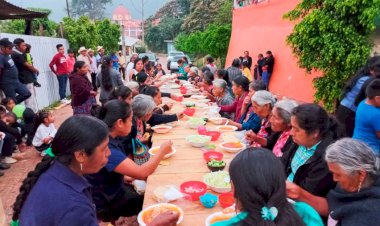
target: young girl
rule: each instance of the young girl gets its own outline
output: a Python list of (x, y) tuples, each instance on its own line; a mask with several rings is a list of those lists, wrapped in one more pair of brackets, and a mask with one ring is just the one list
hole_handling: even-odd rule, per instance
[(35, 123), (35, 129), (36, 127), (35, 133), (32, 144), (37, 150), (41, 152), (41, 156), (45, 156), (46, 154), (46, 149), (50, 148), (51, 147), (51, 143), (57, 131), (54, 125), (54, 117), (52, 113), (51, 112), (42, 110), (42, 111), (38, 112)]

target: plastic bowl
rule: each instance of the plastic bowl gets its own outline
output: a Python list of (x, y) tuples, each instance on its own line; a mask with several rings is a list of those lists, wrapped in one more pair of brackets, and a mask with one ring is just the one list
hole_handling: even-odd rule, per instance
[[(148, 151), (150, 155), (156, 155), (156, 150), (160, 149), (160, 147), (158, 146), (154, 147), (153, 147)], [(172, 148), (172, 152), (169, 153), (165, 155), (163, 159), (166, 159), (172, 156), (176, 153), (176, 150), (173, 146)]]
[(198, 129), (198, 134), (202, 135), (206, 135), (207, 131), (207, 128), (204, 126), (198, 126), (197, 131)]
[[(204, 195), (207, 191), (207, 185), (204, 183), (200, 181), (187, 181), (189, 182), (185, 182), (180, 185), (180, 191), (184, 194), (190, 196), (192, 201), (198, 201), (200, 196)], [(192, 192), (191, 189), (196, 189), (194, 190)], [(200, 190), (198, 191), (196, 191), (196, 190)]]
[(212, 161), (210, 160), (212, 159), (220, 161), (223, 159), (223, 153), (215, 151), (207, 151), (209, 152), (205, 152), (203, 155), (204, 158), (206, 162)]
[(169, 207), (169, 208), (174, 210), (179, 213), (179, 218), (177, 222), (177, 225), (181, 223), (182, 222), (184, 217), (184, 213), (182, 209), (179, 207), (173, 204), (167, 203), (159, 203), (161, 204), (156, 204), (148, 207), (141, 211), (138, 215), (137, 219), (140, 226), (145, 226), (150, 224), (148, 222), (144, 222), (143, 217), (144, 219), (144, 214), (148, 213), (148, 212), (152, 211), (152, 209), (163, 207), (165, 208)]
[(188, 116), (193, 116), (195, 112), (195, 109), (193, 108), (189, 108), (185, 109), (183, 113)]
[(226, 192), (228, 193), (220, 194), (219, 197), (219, 204), (223, 207), (221, 208), (226, 208), (232, 206), (235, 202), (234, 197), (232, 192)]
[(205, 208), (213, 208), (216, 204), (218, 201), (218, 196), (214, 195), (210, 193), (205, 193), (207, 194), (201, 195), (199, 199), (201, 203), (202, 203)]
[(207, 166), (211, 172), (221, 171), (226, 167), (226, 163), (223, 161), (225, 164), (224, 166), (217, 167), (209, 166), (207, 162)]
[(153, 127), (150, 129), (155, 130), (153, 131), (160, 134), (164, 134), (167, 133), (173, 128), (172, 126), (164, 125), (158, 125)]
[[(218, 171), (216, 172), (212, 172), (204, 175), (204, 183), (213, 191), (217, 193), (226, 193), (231, 191), (230, 177), (229, 176), (228, 172), (222, 171)], [(221, 180), (225, 180), (223, 181), (229, 184), (228, 186), (220, 187), (215, 186), (210, 183), (210, 178), (214, 177), (219, 174), (222, 174), (222, 177), (218, 179)], [(215, 182), (215, 179), (211, 180)]]
[[(247, 146), (243, 143), (239, 142), (222, 142), (224, 143), (220, 143), (219, 146), (221, 149), (227, 152), (234, 153), (238, 152), (245, 149), (246, 147)], [(233, 143), (240, 144), (241, 147), (226, 147), (225, 145), (229, 143)]]
[[(204, 147), (205, 144), (211, 141), (211, 137), (210, 136), (200, 135), (191, 135), (187, 137), (187, 141), (194, 147), (201, 148), (199, 147)], [(202, 142), (194, 141), (191, 140), (195, 138), (196, 137), (200, 137), (204, 140)]]
[(215, 141), (218, 140), (221, 134), (220, 132), (216, 131), (207, 131), (205, 135), (209, 136), (211, 137), (211, 141)]
[(217, 129), (218, 131), (223, 132), (232, 132), (237, 130), (238, 128), (236, 126), (226, 125), (221, 125), (223, 126), (218, 126)]

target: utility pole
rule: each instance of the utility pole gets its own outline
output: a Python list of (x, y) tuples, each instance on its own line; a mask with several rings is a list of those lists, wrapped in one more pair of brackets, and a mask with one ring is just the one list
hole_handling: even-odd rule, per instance
[(70, 18), (70, 12), (68, 0), (66, 0), (66, 4), (67, 12), (68, 17)]
[(144, 0), (142, 0), (142, 40), (144, 47), (145, 45), (144, 38), (145, 40), (144, 33), (144, 28), (145, 30), (144, 23)]

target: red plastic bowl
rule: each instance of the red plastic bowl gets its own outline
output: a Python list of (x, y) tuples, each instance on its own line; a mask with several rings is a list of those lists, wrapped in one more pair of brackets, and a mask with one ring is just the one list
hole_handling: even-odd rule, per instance
[(206, 162), (210, 162), (211, 160), (212, 159), (220, 161), (223, 159), (223, 153), (215, 151), (209, 151), (207, 152), (206, 152), (203, 154), (204, 158), (206, 161)]
[(220, 138), (221, 133), (216, 131), (207, 131), (205, 135), (208, 136), (212, 137), (211, 141), (215, 141), (218, 140), (219, 136)]
[(221, 208), (226, 208), (232, 206), (235, 202), (233, 195), (233, 193), (231, 192), (227, 192), (229, 193), (224, 193), (219, 195), (219, 199), (218, 200), (220, 204), (223, 207)]
[[(190, 196), (192, 201), (196, 201), (200, 199), (198, 198), (203, 195), (207, 192), (207, 185), (204, 183), (200, 181), (187, 181), (189, 182), (185, 182), (180, 185), (180, 191), (184, 194)], [(198, 189), (201, 191), (196, 191), (190, 192), (192, 191), (185, 191), (188, 189)]]
[(197, 131), (198, 129), (198, 134), (201, 135), (206, 135), (207, 131), (207, 128), (204, 126), (198, 126), (198, 127)]
[(193, 116), (195, 112), (195, 109), (193, 108), (188, 108), (184, 110), (184, 114), (188, 116)]

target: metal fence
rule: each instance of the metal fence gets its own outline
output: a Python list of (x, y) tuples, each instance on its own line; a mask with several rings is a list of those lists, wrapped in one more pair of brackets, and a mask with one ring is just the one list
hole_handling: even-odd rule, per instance
[[(37, 36), (21, 35), (16, 34), (0, 33), (0, 38), (9, 38), (10, 41), (12, 41), (16, 38), (20, 38), (24, 39), (26, 43), (30, 44), (32, 46), (31, 50), (31, 54), (33, 59), (34, 66), (38, 69), (40, 73), (38, 77), (38, 81), (41, 85), (41, 87), (36, 89), (37, 101), (39, 109), (41, 109), (50, 105), (56, 101), (60, 99), (58, 91), (59, 89), (58, 82), (55, 75), (52, 72), (49, 66), (50, 61), (57, 52), (56, 47), (57, 44), (63, 44), (66, 50), (68, 49), (69, 45), (67, 39)], [(71, 94), (70, 93), (69, 86), (67, 88), (67, 95)]]

